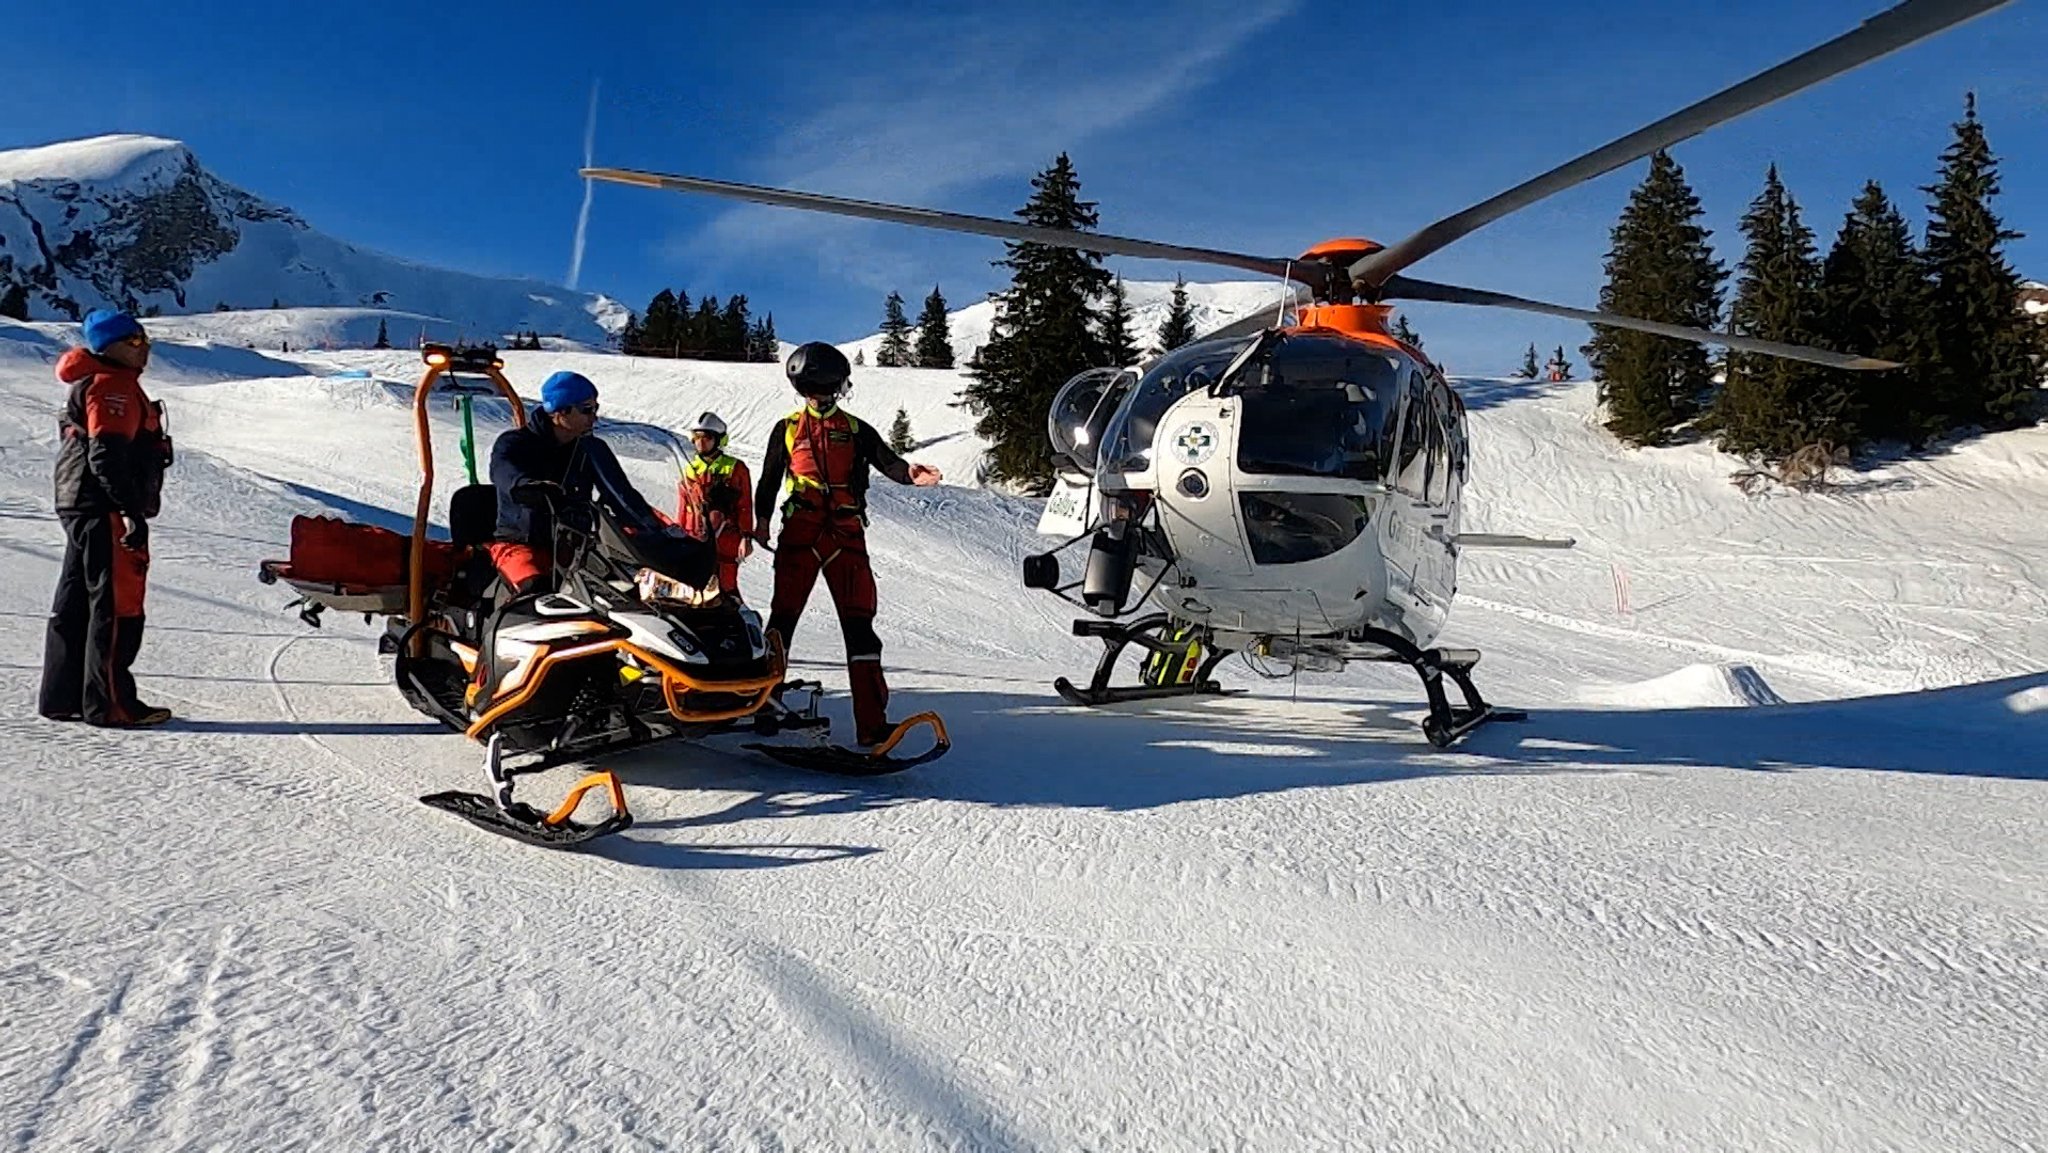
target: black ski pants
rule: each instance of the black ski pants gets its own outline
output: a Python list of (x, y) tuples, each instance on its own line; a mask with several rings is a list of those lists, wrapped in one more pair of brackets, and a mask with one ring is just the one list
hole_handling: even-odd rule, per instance
[(148, 558), (146, 550), (127, 550), (119, 544), (121, 517), (110, 515), (59, 516), (67, 541), (47, 630), (39, 713), (53, 719), (80, 719), (93, 724), (123, 724), (133, 719), (141, 707), (131, 669), (141, 646), (144, 622), (143, 604)]

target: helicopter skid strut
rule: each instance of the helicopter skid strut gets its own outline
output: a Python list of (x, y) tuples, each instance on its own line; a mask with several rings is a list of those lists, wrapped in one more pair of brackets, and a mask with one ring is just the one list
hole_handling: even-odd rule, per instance
[(1077, 620), (1072, 625), (1076, 636), (1096, 636), (1106, 647), (1086, 688), (1076, 687), (1068, 678), (1060, 677), (1054, 683), (1055, 690), (1070, 703), (1087, 706), (1133, 701), (1199, 695), (1223, 695), (1230, 691), (1208, 675), (1227, 653), (1209, 652), (1190, 680), (1180, 683), (1155, 685), (1111, 686), (1109, 680), (1124, 649), (1134, 644), (1145, 650), (1169, 656), (1184, 655), (1187, 646), (1162, 641), (1152, 636), (1170, 625), (1167, 615), (1159, 612), (1126, 625), (1100, 620)]
[[(1497, 709), (1482, 698), (1471, 678), (1471, 670), (1481, 658), (1478, 649), (1420, 649), (1407, 639), (1386, 630), (1368, 627), (1347, 634), (1348, 639), (1382, 647), (1386, 654), (1365, 659), (1409, 664), (1421, 677), (1429, 702), (1429, 715), (1421, 722), (1425, 737), (1437, 748), (1447, 748), (1468, 732), (1490, 721), (1526, 721), (1526, 711)], [(1466, 703), (1459, 707), (1451, 704), (1442, 682), (1447, 675), (1458, 687)]]

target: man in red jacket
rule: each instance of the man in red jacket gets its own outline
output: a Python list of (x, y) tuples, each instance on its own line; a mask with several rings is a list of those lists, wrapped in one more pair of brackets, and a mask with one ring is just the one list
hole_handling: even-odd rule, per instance
[(782, 504), (782, 528), (775, 550), (775, 585), (768, 628), (779, 632), (786, 648), (819, 576), (823, 575), (839, 615), (846, 649), (857, 742), (864, 748), (882, 743), (894, 732), (886, 714), (888, 690), (881, 663), (882, 644), (874, 629), (877, 593), (866, 545), (866, 492), (871, 468), (899, 484), (936, 485), (942, 478), (937, 468), (908, 463), (888, 447), (874, 427), (849, 415), (836, 404), (851, 377), (848, 359), (832, 345), (813, 341), (794, 350), (784, 367), (793, 388), (807, 399), (804, 407), (778, 423), (770, 434), (762, 473), (755, 495), (755, 539), (766, 545), (777, 492), (787, 474), (790, 494)]
[(687, 431), (697, 454), (683, 465), (678, 485), (678, 523), (692, 536), (712, 543), (717, 550), (719, 588), (738, 599), (740, 593), (738, 578), (739, 563), (751, 555), (753, 523), (751, 480), (746, 464), (725, 450), (729, 438), (726, 423), (712, 411), (703, 412)]
[(150, 342), (139, 321), (125, 313), (102, 310), (91, 313), (83, 324), (84, 346), (69, 350), (56, 364), (57, 379), (70, 387), (60, 421), (61, 440), (55, 470), (55, 507), (67, 541), (47, 632), (39, 711), (45, 718), (121, 728), (152, 726), (171, 719), (171, 711), (140, 702), (131, 669), (140, 647), (144, 623), (144, 596), (149, 558), (148, 521), (160, 512), (163, 477), (171, 458), (170, 442), (163, 432), (162, 409), (145, 394), (138, 379), (150, 360)]

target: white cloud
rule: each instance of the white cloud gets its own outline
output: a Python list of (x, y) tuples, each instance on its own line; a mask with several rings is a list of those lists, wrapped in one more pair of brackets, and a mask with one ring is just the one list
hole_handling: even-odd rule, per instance
[[(1295, 0), (1272, 0), (1262, 5), (1189, 4), (1059, 19), (1038, 8), (944, 17), (877, 21), (820, 36), (836, 61), (874, 62), (813, 79), (821, 109), (774, 141), (744, 180), (856, 198), (946, 208), (949, 194), (995, 179), (1029, 177), (1059, 153), (1131, 124), (1206, 85), (1223, 62), (1295, 6)], [(671, 238), (670, 256), (700, 266), (792, 247), (813, 250), (822, 270), (880, 290), (921, 278), (908, 259), (871, 240), (897, 227), (742, 204), (721, 212), (701, 230)]]

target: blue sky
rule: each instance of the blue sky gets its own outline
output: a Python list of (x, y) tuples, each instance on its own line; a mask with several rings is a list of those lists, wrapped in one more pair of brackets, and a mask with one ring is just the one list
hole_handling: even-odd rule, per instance
[[(194, 7), (102, 0), (87, 23), (59, 5), (15, 6), (6, 34), (10, 97), (0, 103), (0, 148), (124, 130), (181, 138), (222, 178), (292, 207), (329, 234), (418, 260), (481, 272), (567, 280), (584, 185), (577, 177), (592, 86), (597, 87), (596, 161), (1006, 216), (1029, 196), (1028, 178), (1064, 149), (1109, 231), (1284, 257), (1332, 235), (1392, 239), (1844, 31), (1883, 8), (1882, 0), (1733, 0), (1683, 5), (1617, 0), (1320, 5), (1274, 0), (1101, 7), (1053, 0), (996, 6), (911, 3), (866, 10), (814, 4), (442, 3), (276, 6), (231, 0)], [(1877, 178), (1922, 228), (1924, 193), (1970, 88), (2003, 164), (2002, 216), (2027, 236), (2007, 249), (2021, 273), (2048, 280), (2048, 20), (2023, 1), (1677, 146), (1673, 152), (1704, 201), (1718, 254), (1732, 269), (1741, 252), (1735, 223), (1775, 161), (1825, 248), (1863, 180)], [(595, 188), (578, 283), (640, 307), (659, 287), (748, 296), (788, 340), (848, 340), (874, 330), (891, 287), (916, 303), (936, 282), (956, 308), (1003, 287), (1000, 243), (607, 185)], [(1414, 267), (1414, 274), (1593, 308), (1609, 231), (1644, 161), (1497, 223)], [(1506, 372), (1531, 340), (1579, 359), (1584, 326), (1493, 310), (1417, 305), (1408, 312), (1430, 348), (1456, 372)], [(1116, 260), (1130, 279), (1241, 279), (1229, 270)]]

